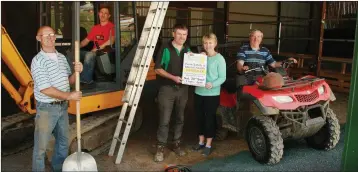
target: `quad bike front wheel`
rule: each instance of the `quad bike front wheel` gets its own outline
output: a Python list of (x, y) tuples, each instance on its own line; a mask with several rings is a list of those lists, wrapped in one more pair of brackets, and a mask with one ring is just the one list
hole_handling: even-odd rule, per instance
[(337, 118), (336, 115), (332, 109), (328, 108), (327, 111), (326, 123), (317, 133), (312, 136), (306, 138), (307, 144), (313, 148), (321, 150), (330, 150), (335, 147), (338, 142), (340, 138), (340, 126)]
[(279, 162), (282, 158), (283, 154), (283, 148), (284, 148), (282, 136), (278, 126), (276, 124), (270, 117), (264, 116), (254, 116), (249, 120), (246, 131), (246, 139), (251, 153), (255, 160), (263, 164), (275, 164)]

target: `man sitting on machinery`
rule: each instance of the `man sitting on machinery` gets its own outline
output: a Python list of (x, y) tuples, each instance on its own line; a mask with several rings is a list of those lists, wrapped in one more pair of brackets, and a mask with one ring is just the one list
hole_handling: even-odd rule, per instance
[[(240, 104), (240, 100), (244, 97), (242, 97), (242, 90), (243, 86), (248, 85), (254, 85), (258, 77), (263, 77), (263, 86), (266, 88), (273, 88), (282, 87), (283, 83), (283, 79), (281, 75), (277, 73), (270, 73), (265, 76), (264, 72), (262, 68), (259, 67), (263, 66), (266, 67), (268, 65), (273, 68), (281, 67), (283, 62), (276, 62), (273, 58), (269, 50), (261, 45), (263, 37), (263, 32), (257, 29), (255, 29), (250, 32), (249, 37), (249, 45), (243, 45), (240, 49), (237, 55), (237, 67), (238, 73), (236, 78), (237, 96), (237, 108), (249, 112), (250, 110), (250, 101), (242, 101)], [(291, 57), (287, 59), (297, 63), (296, 59)], [(247, 73), (244, 72), (250, 69), (256, 69)]]
[[(254, 84), (256, 80), (259, 76), (263, 76), (264, 74), (262, 69), (257, 69), (250, 74), (244, 74), (247, 70), (269, 65), (273, 68), (281, 67), (282, 62), (276, 62), (273, 58), (269, 50), (261, 45), (263, 37), (263, 32), (257, 29), (255, 29), (250, 32), (249, 37), (250, 42), (249, 45), (243, 45), (240, 49), (237, 55), (237, 68), (238, 72), (237, 79), (237, 87), (238, 85), (241, 93), (241, 89), (243, 85), (250, 85)], [(280, 78), (280, 75), (271, 74), (266, 77), (266, 79), (270, 78), (270, 79), (275, 81), (264, 82), (270, 85), (264, 85), (270, 89), (274, 84), (277, 85), (282, 78)], [(291, 57), (287, 60), (291, 60), (297, 63), (296, 59)]]
[(100, 24), (93, 26), (90, 32), (85, 39), (82, 40), (80, 44), (81, 48), (87, 46), (91, 40), (92, 42), (93, 40), (94, 44), (93, 48), (90, 52), (84, 51), (79, 52), (81, 56), (81, 60), (84, 60), (83, 64), (84, 70), (81, 74), (80, 76), (80, 80), (82, 84), (89, 84), (93, 83), (93, 76), (96, 59), (95, 57), (100, 55), (99, 52), (103, 52), (107, 47), (114, 43), (114, 38), (115, 34), (114, 25), (113, 23), (109, 21), (110, 15), (109, 7), (105, 6), (102, 6), (99, 11), (98, 16), (99, 16)]

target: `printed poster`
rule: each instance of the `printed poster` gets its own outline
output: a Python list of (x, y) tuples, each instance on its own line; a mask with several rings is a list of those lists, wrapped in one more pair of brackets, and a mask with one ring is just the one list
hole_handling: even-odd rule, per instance
[(206, 81), (207, 58), (207, 56), (202, 54), (197, 54), (193, 53), (189, 54), (190, 53), (185, 53), (184, 55), (183, 68), (182, 80), (182, 84), (196, 86), (205, 87)]

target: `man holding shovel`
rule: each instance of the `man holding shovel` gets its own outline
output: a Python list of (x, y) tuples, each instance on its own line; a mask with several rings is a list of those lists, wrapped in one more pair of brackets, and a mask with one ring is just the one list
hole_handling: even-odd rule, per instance
[[(31, 72), (34, 83), (34, 94), (36, 101), (36, 115), (35, 120), (34, 143), (32, 166), (32, 171), (45, 171), (45, 164), (44, 160), (47, 146), (52, 134), (53, 134), (56, 140), (55, 145), (55, 151), (53, 155), (51, 164), (54, 171), (62, 171), (62, 165), (65, 159), (68, 155), (69, 144), (68, 141), (69, 137), (68, 104), (68, 100), (80, 100), (82, 96), (81, 91), (76, 91), (70, 92), (70, 84), (74, 84), (76, 80), (75, 73), (71, 74), (70, 67), (64, 55), (56, 51), (55, 46), (55, 32), (50, 26), (43, 26), (38, 29), (36, 39), (41, 43), (41, 50), (33, 59), (31, 65)], [(79, 62), (74, 62), (74, 68), (75, 72), (82, 72), (83, 68), (82, 64)]]

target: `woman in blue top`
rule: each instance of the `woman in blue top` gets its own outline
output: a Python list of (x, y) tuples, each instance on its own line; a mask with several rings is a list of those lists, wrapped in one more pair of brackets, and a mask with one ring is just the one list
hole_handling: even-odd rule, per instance
[[(203, 42), (203, 47), (207, 56), (206, 86), (204, 87), (196, 87), (195, 90), (194, 103), (195, 111), (197, 118), (198, 131), (199, 139), (199, 144), (192, 148), (197, 151), (203, 149), (202, 154), (208, 156), (211, 152), (211, 147), (212, 139), (216, 133), (216, 111), (219, 105), (220, 88), (226, 79), (226, 63), (224, 57), (219, 53), (214, 50), (217, 45), (217, 38), (215, 34), (211, 33), (210, 34), (204, 35), (202, 40)], [(204, 143), (206, 137), (206, 144)]]

